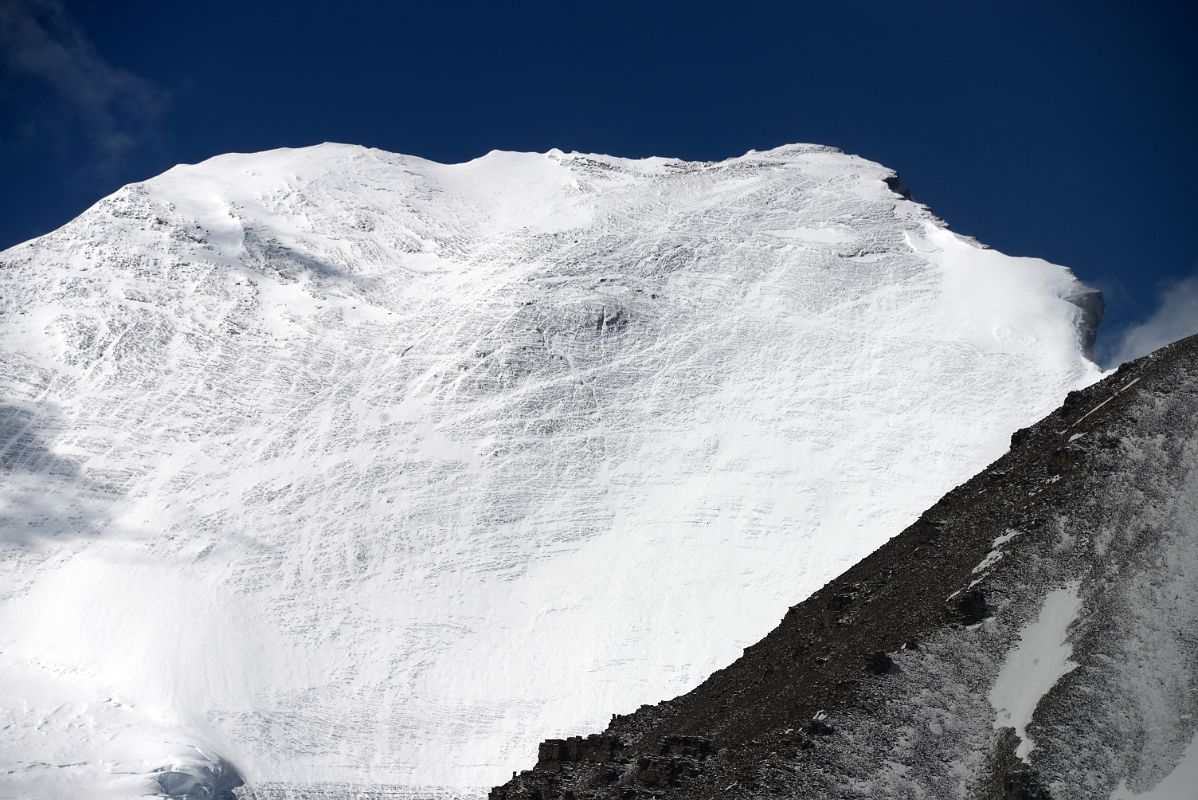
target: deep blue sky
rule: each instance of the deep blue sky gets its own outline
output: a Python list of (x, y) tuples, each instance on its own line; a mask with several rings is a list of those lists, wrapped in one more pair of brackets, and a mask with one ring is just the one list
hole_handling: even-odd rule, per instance
[(1023, 2), (623, 3), (541, 3), (71, 2), (0, 0), (0, 248), (55, 228), (119, 185), (219, 153), (342, 140), (449, 162), (469, 159), (492, 149), (593, 151), (626, 156), (663, 155), (712, 160), (794, 141), (831, 144), (897, 168), (919, 199), (957, 229), (1011, 254), (1040, 256), (1069, 266), (1108, 294), (1108, 347), (1119, 330), (1152, 315), (1169, 287), (1193, 288), (1198, 261), (1198, 149), (1194, 148), (1198, 105), (1198, 2)]

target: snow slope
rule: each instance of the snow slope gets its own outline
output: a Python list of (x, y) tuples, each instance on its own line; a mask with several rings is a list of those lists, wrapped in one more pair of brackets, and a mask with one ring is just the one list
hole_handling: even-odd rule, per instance
[(689, 693), (614, 718), (601, 734), (542, 742), (534, 764), (488, 794), (491, 800), (622, 800), (631, 796), (661, 800), (826, 800), (830, 798), (925, 798), (933, 800), (1190, 800), (1198, 773), (1198, 335), (1126, 364), (1098, 384), (1068, 394), (1061, 407), (1035, 425), (1014, 433), (1010, 452), (939, 500), (911, 526), (787, 612), (773, 631)]
[(1101, 301), (1061, 266), (1002, 255), (951, 233), (923, 207), (891, 192), (885, 167), (820, 146), (789, 146), (716, 163), (502, 152), (450, 166), (353, 146), (327, 146), (213, 158), (122, 189), (56, 232), (0, 253), (0, 692), (0, 774), (11, 786), (109, 785), (164, 769), (235, 768), (251, 783), (345, 781), (462, 788), (497, 783), (546, 736), (592, 728), (616, 711), (688, 689), (772, 628), (780, 613), (908, 524), (937, 497), (1002, 453), (1011, 434), (1099, 375), (1086, 356)]

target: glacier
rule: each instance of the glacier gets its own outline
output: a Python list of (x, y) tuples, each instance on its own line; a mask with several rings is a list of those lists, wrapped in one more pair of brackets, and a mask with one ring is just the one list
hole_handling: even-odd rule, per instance
[(1088, 356), (1102, 298), (1060, 265), (1004, 255), (956, 233), (904, 193), (889, 168), (827, 147), (795, 144), (719, 162), (500, 152), (450, 165), (355, 146), (329, 145), (215, 157), (118, 190), (60, 229), (0, 255), (0, 797), (187, 795), (186, 786), (381, 784), (428, 796), (483, 791), (526, 762), (540, 740), (603, 726), (609, 715), (688, 690), (770, 630), (784, 611), (911, 523), (928, 504), (1005, 452), (1010, 435), (1101, 375)]

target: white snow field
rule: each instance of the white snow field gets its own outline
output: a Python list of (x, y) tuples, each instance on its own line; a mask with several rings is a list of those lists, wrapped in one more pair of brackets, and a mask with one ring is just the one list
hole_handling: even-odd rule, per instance
[(346, 145), (214, 157), (122, 189), (59, 230), (0, 255), (0, 797), (186, 795), (189, 780), (215, 790), (232, 786), (231, 767), (250, 785), (332, 783), (470, 789), (498, 783), (533, 756), (538, 740), (602, 727), (609, 715), (688, 690), (771, 629), (787, 608), (910, 523), (923, 508), (1006, 450), (1009, 436), (1100, 375), (1087, 356), (1097, 297), (1062, 266), (999, 254), (948, 231), (927, 209), (890, 191), (887, 168), (825, 147), (793, 145), (713, 164), (570, 154), (495, 153), (455, 166)]

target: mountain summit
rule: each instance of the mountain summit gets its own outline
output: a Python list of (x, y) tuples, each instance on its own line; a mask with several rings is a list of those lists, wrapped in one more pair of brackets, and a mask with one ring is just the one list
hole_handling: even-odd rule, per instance
[(1003, 255), (952, 233), (924, 207), (906, 198), (890, 169), (825, 147), (798, 144), (710, 164), (572, 154), (496, 153), (451, 166), (353, 146), (324, 146), (213, 158), (119, 190), (58, 231), (0, 253), (0, 632), (0, 769), (39, 796), (186, 794), (191, 788), (373, 782), (411, 787), (487, 787), (507, 777), (541, 738), (595, 728), (615, 712), (690, 689), (766, 633), (783, 612), (915, 520), (924, 507), (1006, 451), (1009, 436), (1100, 376), (1088, 355), (1102, 300), (1061, 266)]

